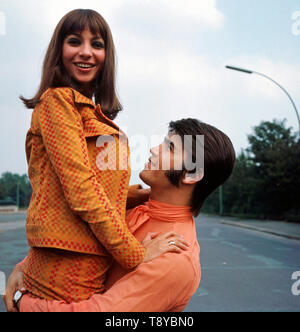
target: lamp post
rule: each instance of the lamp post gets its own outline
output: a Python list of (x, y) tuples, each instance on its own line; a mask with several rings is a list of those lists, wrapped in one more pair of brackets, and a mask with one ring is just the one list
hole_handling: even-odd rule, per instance
[(222, 216), (223, 216), (223, 188), (222, 184), (219, 188), (219, 215)]
[(289, 93), (277, 82), (271, 78), (264, 74), (254, 71), (246, 69), (230, 66), (226, 66), (227, 69), (233, 70), (241, 72), (248, 74), (256, 74), (261, 76), (271, 81), (279, 87), (288, 97), (292, 104), (297, 116), (299, 127), (299, 138), (300, 136), (300, 119), (298, 111), (294, 102)]
[(17, 207), (19, 210), (20, 200), (20, 185), (18, 181), (17, 186)]

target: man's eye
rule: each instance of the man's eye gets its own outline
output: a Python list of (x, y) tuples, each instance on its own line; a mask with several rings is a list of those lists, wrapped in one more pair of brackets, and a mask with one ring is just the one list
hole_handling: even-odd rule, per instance
[(168, 149), (171, 151), (175, 150), (174, 149), (174, 146), (172, 142), (167, 142), (166, 144)]

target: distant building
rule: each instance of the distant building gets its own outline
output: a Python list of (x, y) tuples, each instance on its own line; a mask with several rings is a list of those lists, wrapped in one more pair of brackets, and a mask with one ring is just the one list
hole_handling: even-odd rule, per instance
[(18, 212), (18, 205), (17, 207), (16, 202), (11, 198), (9, 197), (2, 200), (0, 200), (0, 213), (3, 212)]

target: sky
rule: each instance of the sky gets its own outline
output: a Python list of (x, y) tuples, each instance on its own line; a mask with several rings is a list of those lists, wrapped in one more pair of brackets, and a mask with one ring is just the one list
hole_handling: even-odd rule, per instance
[(7, 171), (22, 174), (27, 173), (25, 146), (26, 133), (30, 126), (31, 110), (25, 109), (18, 97), (22, 95), (28, 98), (35, 94), (40, 82), (41, 68), (48, 44), (57, 23), (68, 11), (78, 8), (88, 8), (96, 10), (106, 19), (112, 31), (117, 53), (117, 81), (118, 93), (124, 109), (115, 122), (127, 133), (131, 147), (132, 183), (139, 182), (138, 173), (150, 155), (149, 150), (159, 135), (166, 135), (169, 121), (190, 117), (197, 118), (222, 130), (231, 138), (237, 154), (249, 146), (247, 137), (260, 122), (286, 119), (286, 125), (293, 128), (295, 132), (299, 130), (296, 114), (288, 98), (276, 85), (260, 76), (243, 74), (225, 69), (225, 64), (246, 68), (268, 75), (282, 85), (291, 95), (296, 105), (300, 107), (300, 0), (82, 0), (0, 0), (0, 156), (0, 174)]

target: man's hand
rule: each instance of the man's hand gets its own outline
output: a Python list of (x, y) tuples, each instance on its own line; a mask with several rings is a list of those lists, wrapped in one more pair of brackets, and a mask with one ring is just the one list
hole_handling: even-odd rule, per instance
[(179, 235), (173, 231), (172, 231), (159, 235), (156, 233), (148, 233), (145, 238), (142, 242), (142, 244), (146, 249), (146, 253), (143, 261), (144, 263), (152, 260), (167, 252), (181, 253), (184, 250), (188, 250), (189, 244), (184, 240), (182, 236)]
[(14, 302), (13, 299), (15, 294), (18, 290), (23, 293), (25, 292), (24, 282), (23, 277), (22, 267), (17, 265), (13, 270), (7, 282), (5, 294), (3, 297), (3, 300), (6, 306), (8, 312), (18, 312), (18, 308), (16, 307)]
[(133, 185), (129, 187), (127, 199), (127, 204), (126, 208), (127, 210), (132, 209), (139, 205), (143, 204), (144, 202), (148, 201), (151, 191), (151, 189), (145, 189), (140, 185)]

